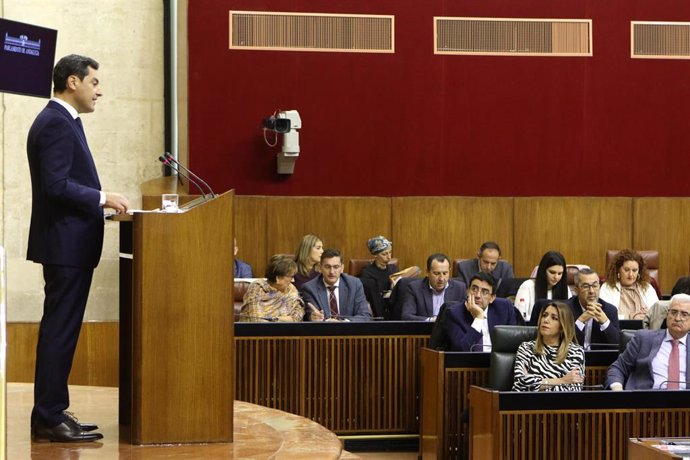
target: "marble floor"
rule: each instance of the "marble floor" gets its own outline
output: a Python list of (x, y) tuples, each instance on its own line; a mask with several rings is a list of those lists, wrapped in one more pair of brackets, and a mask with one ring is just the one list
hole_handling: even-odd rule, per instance
[(134, 446), (120, 441), (117, 418), (118, 393), (116, 388), (70, 386), (71, 408), (81, 420), (98, 423), (104, 438), (101, 442), (72, 444), (54, 443), (32, 443), (30, 439), (29, 419), (33, 398), (33, 384), (9, 383), (7, 387), (7, 458), (13, 460), (29, 459), (34, 460), (63, 460), (92, 459), (105, 460), (120, 459), (124, 460), (173, 459), (293, 459), (297, 460), (358, 459), (381, 460), (385, 459), (410, 460), (418, 458), (414, 452), (394, 453), (351, 453), (343, 451), (341, 441), (330, 431), (310, 420), (291, 414), (239, 401), (235, 403), (234, 442), (229, 444)]

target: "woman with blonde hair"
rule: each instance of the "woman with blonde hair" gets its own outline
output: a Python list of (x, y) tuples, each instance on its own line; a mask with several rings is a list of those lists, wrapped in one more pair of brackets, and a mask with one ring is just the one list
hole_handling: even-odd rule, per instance
[(294, 283), (298, 291), (303, 284), (319, 275), (318, 267), (323, 249), (323, 241), (317, 236), (312, 234), (308, 234), (303, 236), (295, 255), (297, 267), (297, 271), (294, 277)]
[(539, 318), (536, 340), (523, 342), (518, 349), (514, 369), (515, 376), (512, 391), (577, 391), (581, 389), (585, 373), (585, 361), (584, 348), (577, 343), (573, 315), (570, 307), (562, 302), (555, 301), (547, 304), (542, 308)]
[(651, 284), (644, 259), (637, 251), (625, 249), (620, 251), (607, 270), (606, 282), (602, 286), (600, 292), (600, 298), (615, 306), (618, 310), (619, 318), (626, 319), (644, 319), (648, 309), (652, 307), (659, 299), (655, 290)]

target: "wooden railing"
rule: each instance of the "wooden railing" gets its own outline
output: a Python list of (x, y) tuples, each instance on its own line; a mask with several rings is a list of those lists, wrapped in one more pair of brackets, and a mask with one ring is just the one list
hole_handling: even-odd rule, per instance
[[(422, 348), (420, 355), (421, 376), (420, 403), (420, 454), (423, 459), (445, 459), (468, 458), (469, 446), (469, 427), (468, 423), (469, 395), (471, 386), (485, 386), (488, 382), (490, 353), (443, 352)], [(586, 353), (586, 370), (585, 381), (591, 385), (604, 384), (607, 367), (617, 356), (617, 351), (595, 351)]]
[(503, 460), (525, 460), (538, 459), (561, 460), (577, 459), (586, 460), (613, 460), (627, 458), (627, 442), (629, 438), (685, 436), (690, 430), (690, 391), (672, 391), (658, 390), (623, 392), (599, 391), (565, 392), (559, 394), (538, 392), (530, 393), (497, 392), (472, 386), (470, 394), (472, 413), (472, 439), (471, 454), (472, 458)]
[(418, 387), (419, 369), (418, 350), (427, 343), (431, 327), (430, 323), (378, 322), (377, 323), (301, 324), (260, 324), (236, 323), (236, 399), (250, 402), (304, 416), (339, 434), (417, 434)]

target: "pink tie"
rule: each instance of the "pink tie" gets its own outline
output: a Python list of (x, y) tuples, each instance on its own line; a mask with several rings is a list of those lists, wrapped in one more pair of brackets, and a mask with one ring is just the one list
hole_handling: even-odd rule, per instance
[(667, 389), (679, 389), (680, 371), (679, 346), (679, 339), (672, 339), (672, 348), (671, 352), (669, 356), (668, 369), (668, 379)]

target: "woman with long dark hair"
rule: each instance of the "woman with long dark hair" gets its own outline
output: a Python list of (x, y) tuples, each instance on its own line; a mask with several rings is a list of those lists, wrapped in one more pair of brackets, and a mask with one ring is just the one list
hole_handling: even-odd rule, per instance
[(567, 265), (564, 257), (560, 252), (554, 251), (548, 251), (543, 256), (538, 266), (536, 277), (525, 281), (520, 287), (515, 298), (515, 305), (523, 316), (528, 320), (531, 316), (532, 310), (536, 301), (540, 299), (567, 300), (570, 296), (569, 289), (567, 283)]

